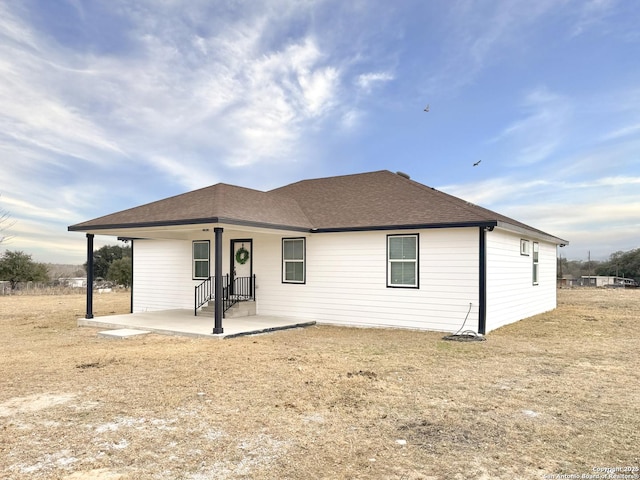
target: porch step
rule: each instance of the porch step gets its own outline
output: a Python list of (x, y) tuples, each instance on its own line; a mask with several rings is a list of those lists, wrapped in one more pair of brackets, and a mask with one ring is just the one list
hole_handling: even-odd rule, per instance
[(241, 301), (232, 306), (230, 309), (225, 312), (225, 318), (234, 318), (241, 317), (252, 316), (256, 315), (256, 305), (255, 301)]
[(214, 307), (214, 303), (210, 301), (207, 305), (203, 306), (199, 309), (198, 310), (197, 314), (200, 315), (214, 315), (215, 310)]
[[(256, 306), (255, 301), (241, 301), (232, 306), (230, 309), (225, 312), (225, 318), (233, 318), (251, 316), (256, 315)], [(214, 315), (215, 303), (212, 301), (207, 304), (208, 305), (202, 307), (198, 312), (198, 315)]]

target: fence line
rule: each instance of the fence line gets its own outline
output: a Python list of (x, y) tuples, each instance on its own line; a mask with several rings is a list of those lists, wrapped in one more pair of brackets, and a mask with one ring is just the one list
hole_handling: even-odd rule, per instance
[(12, 289), (9, 281), (0, 281), (0, 296), (5, 295), (52, 295), (75, 294), (86, 294), (86, 287), (71, 287), (53, 282), (21, 282), (17, 284), (15, 289)]

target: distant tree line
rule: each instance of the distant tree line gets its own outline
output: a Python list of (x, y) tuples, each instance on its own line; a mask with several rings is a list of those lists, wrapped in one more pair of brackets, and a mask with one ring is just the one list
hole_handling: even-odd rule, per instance
[[(21, 251), (6, 250), (0, 257), (0, 281), (9, 281), (13, 291), (20, 283), (31, 282), (54, 282), (63, 276), (58, 265), (47, 264), (34, 262), (31, 256)], [(132, 283), (132, 255), (130, 246), (107, 245), (93, 252), (94, 268), (94, 279), (110, 280), (118, 285), (124, 285), (127, 289)], [(12, 237), (8, 233), (9, 228), (16, 222), (11, 221), (11, 215), (7, 211), (0, 207), (0, 245)], [(84, 263), (84, 272), (75, 271), (75, 276), (83, 276), (88, 265)]]
[[(56, 284), (61, 277), (81, 277), (86, 275), (86, 262), (83, 268), (64, 268), (59, 265), (39, 263), (32, 260), (32, 256), (20, 251), (5, 250), (0, 256), (0, 281), (9, 281), (12, 290), (16, 290), (21, 283), (32, 282)], [(132, 260), (131, 249), (128, 245), (124, 247), (116, 246), (104, 246), (94, 252), (94, 280), (110, 281), (117, 285), (122, 285), (126, 288), (130, 287), (132, 282)]]
[(609, 260), (601, 263), (596, 270), (596, 275), (619, 276), (617, 277), (633, 278), (636, 280), (640, 280), (640, 247), (626, 252), (619, 251), (610, 255)]
[[(131, 247), (127, 245), (123, 247), (118, 245), (106, 245), (93, 252), (94, 272), (94, 279), (101, 279), (111, 281), (118, 285), (122, 285), (127, 288), (131, 286), (132, 282), (132, 252)], [(84, 267), (86, 272), (87, 265), (85, 262)]]
[(16, 289), (17, 285), (24, 282), (45, 282), (49, 281), (48, 267), (45, 264), (33, 262), (31, 256), (20, 251), (14, 251), (6, 250), (0, 258), (0, 280), (9, 282), (12, 290)]
[(640, 282), (640, 247), (626, 252), (620, 251), (611, 254), (608, 260), (603, 261), (589, 260), (585, 261), (581, 260), (568, 260), (565, 258), (558, 258), (558, 276), (571, 275), (576, 278), (583, 276), (593, 275), (614, 276), (634, 279)]

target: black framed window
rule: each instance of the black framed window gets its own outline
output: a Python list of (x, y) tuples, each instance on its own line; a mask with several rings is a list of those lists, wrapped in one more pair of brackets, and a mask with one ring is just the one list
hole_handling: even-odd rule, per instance
[(418, 234), (413, 234), (409, 235), (387, 235), (387, 287), (399, 287), (418, 288), (419, 284), (418, 271), (419, 260), (418, 256), (419, 246), (419, 239)]
[(305, 238), (286, 238), (282, 240), (282, 277), (284, 283), (305, 283)]
[(532, 256), (533, 264), (532, 275), (533, 285), (537, 285), (539, 280), (539, 242), (533, 242), (533, 247)]
[(210, 241), (206, 240), (206, 241), (193, 241), (192, 255), (193, 263), (192, 265), (193, 279), (207, 279), (210, 275)]

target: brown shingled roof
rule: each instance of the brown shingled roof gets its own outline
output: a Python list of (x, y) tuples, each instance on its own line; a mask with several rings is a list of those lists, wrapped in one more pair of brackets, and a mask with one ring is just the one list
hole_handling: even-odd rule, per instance
[(81, 231), (95, 229), (120, 228), (172, 225), (181, 225), (224, 222), (243, 224), (250, 223), (278, 226), (285, 226), (309, 230), (312, 226), (294, 199), (269, 194), (261, 191), (219, 183), (215, 185), (129, 209), (70, 226), (68, 230)]
[(229, 223), (315, 231), (360, 230), (391, 228), (455, 226), (492, 226), (503, 224), (541, 234), (562, 243), (566, 242), (507, 217), (388, 171), (382, 171), (315, 179), (305, 180), (266, 192), (224, 184), (218, 184), (71, 226), (68, 230), (81, 231), (98, 229), (207, 223)]
[(434, 225), (438, 224), (490, 222), (497, 218), (456, 198), (389, 171), (378, 171), (367, 173), (301, 181), (269, 192), (291, 197), (297, 201), (316, 229), (341, 229), (375, 227), (385, 227), (403, 225)]

